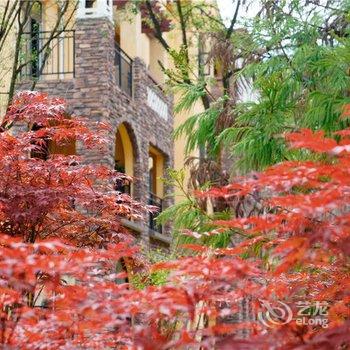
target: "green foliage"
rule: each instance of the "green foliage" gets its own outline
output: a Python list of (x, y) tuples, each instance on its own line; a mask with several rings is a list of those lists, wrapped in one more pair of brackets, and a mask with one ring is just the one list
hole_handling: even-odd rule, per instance
[[(210, 108), (200, 113), (191, 116), (175, 130), (174, 137), (178, 138), (182, 135), (186, 135), (186, 143), (185, 152), (188, 154), (204, 145), (208, 146), (211, 153), (215, 154), (218, 150), (216, 146), (215, 130), (218, 117), (220, 115), (221, 109), (215, 104)], [(191, 107), (192, 103), (191, 100), (196, 92), (190, 93), (191, 89), (189, 89), (186, 95), (187, 98), (179, 102), (179, 109), (185, 109), (183, 106), (187, 109)]]
[[(129, 274), (129, 279), (131, 284), (134, 288), (142, 290), (148, 286), (161, 286), (166, 284), (168, 279), (169, 272), (165, 270), (158, 270), (156, 271), (152, 271), (142, 272), (131, 274)], [(149, 250), (146, 254), (147, 261), (153, 264), (157, 263), (171, 260), (172, 256), (163, 251), (159, 248), (160, 249), (153, 249)]]
[(335, 47), (326, 47), (319, 45), (305, 45), (297, 48), (290, 57), (279, 55), (245, 68), (239, 74), (247, 79), (254, 79), (253, 86), (258, 93), (257, 101), (238, 104), (235, 110), (236, 117), (235, 124), (222, 132), (216, 141), (232, 146), (232, 153), (238, 161), (237, 165), (241, 171), (260, 170), (272, 164), (291, 159), (302, 158), (304, 153), (288, 150), (282, 137), (284, 132), (306, 127), (316, 130), (322, 129), (329, 132), (343, 128), (345, 122), (340, 117), (342, 106), (350, 101), (347, 95), (350, 79), (348, 74), (350, 67), (350, 40), (344, 39)]
[[(261, 14), (238, 30), (234, 30), (227, 47), (232, 51), (228, 53), (218, 44), (218, 50), (212, 54), (218, 70), (237, 66), (235, 61), (239, 56), (243, 61), (243, 68), (237, 69), (232, 78), (231, 85), (250, 85), (256, 96), (249, 101), (238, 101), (236, 91), (230, 95), (223, 92), (221, 97), (212, 99), (210, 107), (202, 112), (189, 116), (174, 132), (175, 138), (186, 136), (186, 153), (188, 154), (199, 148), (206, 150), (208, 156), (216, 159), (222, 146), (231, 150), (237, 172), (244, 173), (253, 170), (262, 170), (267, 167), (285, 160), (302, 160), (320, 157), (304, 150), (290, 150), (285, 143), (284, 134), (301, 128), (310, 128), (314, 130), (325, 130), (327, 135), (346, 126), (347, 121), (341, 118), (342, 107), (349, 102), (350, 41), (345, 32), (324, 31), (325, 22), (324, 11), (316, 6), (315, 9), (303, 8), (303, 3), (298, 0), (277, 2), (262, 1), (263, 7)], [(228, 231), (211, 237), (207, 233), (215, 228), (214, 221), (221, 216), (228, 216), (229, 212), (208, 214), (205, 204), (194, 198), (184, 190), (184, 201), (164, 211), (158, 218), (163, 222), (172, 220), (177, 243), (200, 243), (215, 247), (230, 246), (233, 236), (240, 232)], [(195, 104), (201, 101), (202, 97), (210, 91), (210, 78), (195, 84), (175, 83), (174, 91), (182, 95), (174, 111), (190, 113)], [(325, 12), (333, 12), (333, 16), (340, 16), (348, 11), (348, 6), (339, 1), (335, 1), (331, 4), (336, 8)], [(184, 188), (183, 180), (173, 173), (173, 185)], [(220, 124), (223, 119), (231, 121), (233, 115), (231, 126), (222, 128)], [(195, 233), (195, 237), (183, 235), (184, 228)], [(252, 255), (261, 255), (257, 245), (252, 251)], [(180, 66), (184, 64), (181, 54), (178, 60)], [(220, 38), (220, 29), (216, 28), (216, 37)], [(347, 21), (346, 16), (342, 16), (342, 21)], [(233, 61), (227, 62), (227, 58)]]
[[(229, 246), (231, 242), (231, 236), (239, 233), (237, 231), (229, 229), (225, 230), (220, 229), (220, 233), (213, 235), (209, 235), (209, 232), (216, 229), (215, 220), (224, 220), (230, 218), (231, 213), (227, 211), (221, 212), (216, 212), (209, 214), (205, 209), (199, 199), (189, 193), (185, 183), (185, 173), (183, 169), (179, 171), (170, 170), (168, 174), (168, 178), (167, 182), (180, 190), (183, 196), (182, 201), (166, 209), (157, 216), (157, 221), (161, 224), (171, 221), (173, 229), (173, 236), (175, 240), (174, 250), (174, 254), (178, 254), (182, 252), (181, 245), (191, 243), (203, 244), (215, 248), (220, 248)], [(186, 235), (186, 232), (191, 232), (195, 235)]]
[[(189, 153), (200, 147), (207, 149), (210, 156), (218, 155), (220, 147), (229, 147), (232, 151), (233, 157), (237, 162), (236, 167), (238, 171), (261, 170), (272, 164), (285, 160), (305, 158), (308, 154), (289, 150), (286, 146), (283, 137), (284, 132), (306, 127), (315, 130), (322, 129), (329, 133), (344, 127), (345, 122), (339, 118), (341, 113), (341, 106), (349, 102), (348, 92), (349, 88), (350, 52), (349, 47), (350, 41), (346, 35), (346, 29), (340, 37), (340, 31), (326, 31), (325, 14), (333, 18), (337, 16), (346, 24), (349, 5), (349, 1), (332, 1), (331, 7), (326, 9), (321, 6), (309, 7), (299, 0), (274, 2), (273, 7), (269, 1), (261, 1), (261, 14), (243, 24), (243, 28), (234, 31), (230, 39), (232, 53), (219, 52), (213, 53), (213, 60), (217, 55), (219, 60), (241, 58), (245, 64), (231, 79), (241, 85), (250, 83), (252, 90), (256, 92), (256, 98), (250, 101), (237, 103), (236, 95), (229, 96), (223, 95), (211, 104), (210, 108), (201, 113), (190, 116), (175, 132), (175, 137), (186, 135), (186, 152)], [(210, 82), (208, 78), (204, 83), (175, 85), (175, 91), (183, 94), (174, 112), (189, 111), (209, 89)], [(235, 121), (218, 135), (220, 119), (224, 113), (231, 114), (225, 108), (228, 100), (234, 108), (231, 112)], [(222, 61), (223, 66), (235, 64)], [(216, 27), (218, 37), (222, 29)], [(220, 71), (220, 61), (218, 65)]]
[(148, 286), (158, 286), (165, 285), (167, 281), (168, 273), (168, 272), (164, 270), (148, 273), (136, 273), (132, 275), (129, 277), (131, 285), (136, 289), (142, 290)]
[(181, 202), (170, 207), (161, 212), (157, 217), (157, 222), (163, 224), (172, 219), (173, 230), (176, 236), (185, 228), (196, 231), (202, 228), (207, 224), (209, 218), (206, 212), (201, 209), (196, 198), (192, 196), (188, 193), (187, 186), (185, 182), (185, 173), (183, 169), (179, 171), (170, 169), (167, 176), (166, 183), (171, 185), (180, 190), (183, 199)]
[(178, 113), (182, 111), (189, 111), (197, 101), (199, 101), (201, 97), (205, 94), (205, 84), (201, 83), (199, 83), (196, 85), (184, 83), (183, 83), (176, 85), (173, 90), (176, 93), (182, 94), (179, 101), (174, 108), (174, 113)]

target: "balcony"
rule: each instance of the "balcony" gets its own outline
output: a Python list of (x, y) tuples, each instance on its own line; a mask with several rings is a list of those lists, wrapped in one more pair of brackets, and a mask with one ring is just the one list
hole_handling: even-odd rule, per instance
[(158, 197), (154, 194), (150, 192), (149, 194), (148, 205), (158, 208), (156, 211), (149, 214), (149, 228), (153, 231), (155, 231), (159, 233), (163, 233), (163, 229), (162, 226), (156, 223), (156, 219), (159, 213), (162, 212), (163, 206), (163, 199), (162, 199)]
[[(30, 79), (43, 80), (71, 79), (75, 77), (75, 55), (76, 53), (75, 30), (65, 30), (58, 34), (54, 34), (50, 31), (38, 31), (34, 30), (22, 34), (20, 57), (19, 63), (20, 71), (19, 77), (21, 81)], [(115, 42), (114, 51), (114, 65), (116, 69), (116, 83), (123, 92), (130, 96), (133, 96), (133, 61), (121, 47)]]
[(116, 79), (117, 83), (121, 90), (128, 94), (130, 96), (132, 96), (133, 88), (133, 78), (132, 73), (133, 61), (120, 47), (116, 42), (115, 45), (115, 57), (116, 75)]
[(22, 67), (20, 73), (20, 79), (39, 79), (43, 80), (64, 79), (69, 79), (74, 78), (75, 72), (75, 30), (65, 30), (58, 34), (54, 34), (50, 31), (37, 31), (22, 33), (22, 42), (19, 66)]

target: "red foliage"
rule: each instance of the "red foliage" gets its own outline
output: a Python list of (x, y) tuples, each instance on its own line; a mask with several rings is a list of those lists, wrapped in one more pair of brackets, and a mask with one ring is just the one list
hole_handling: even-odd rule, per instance
[[(221, 250), (220, 253), (238, 254), (243, 253), (253, 256), (252, 250), (259, 246), (260, 254), (265, 257), (265, 265), (263, 271), (265, 290), (260, 297), (273, 303), (281, 301), (295, 308), (299, 301), (313, 305), (318, 302), (326, 302), (328, 306), (327, 314), (328, 328), (307, 324), (299, 325), (294, 319), (286, 324), (281, 323), (268, 329), (266, 336), (262, 334), (242, 343), (245, 349), (255, 349), (257, 343), (261, 349), (281, 349), (289, 348), (306, 349), (338, 349), (348, 348), (350, 341), (349, 333), (350, 327), (350, 239), (349, 220), (350, 180), (349, 129), (335, 133), (342, 138), (337, 142), (333, 139), (325, 137), (323, 132), (314, 132), (306, 130), (287, 135), (287, 139), (293, 148), (303, 148), (323, 155), (318, 157), (319, 161), (291, 162), (280, 163), (251, 178), (240, 178), (238, 183), (229, 185), (222, 189), (213, 189), (200, 195), (232, 199), (250, 196), (257, 192), (261, 194), (260, 201), (265, 210), (264, 215), (217, 221), (216, 225), (229, 227), (248, 237), (234, 248)], [(234, 338), (224, 340), (221, 346), (225, 349), (238, 347)]]
[[(108, 127), (100, 124), (91, 125), (96, 131), (89, 131), (84, 120), (75, 116), (69, 118), (66, 113), (64, 101), (57, 99), (50, 99), (47, 95), (33, 92), (22, 92), (15, 98), (3, 121), (3, 131), (0, 135), (0, 318), (0, 344), (26, 349), (47, 348), (59, 348), (60, 344), (66, 344), (67, 339), (79, 338), (88, 325), (92, 326), (101, 317), (92, 305), (103, 300), (101, 293), (108, 293), (102, 286), (110, 284), (114, 288), (120, 288), (108, 280), (115, 279), (115, 263), (122, 258), (134, 256), (137, 250), (133, 245), (133, 239), (120, 224), (120, 218), (139, 219), (145, 209), (126, 195), (113, 191), (113, 184), (120, 175), (102, 166), (86, 165), (78, 156), (52, 155), (45, 160), (28, 156), (34, 151), (39, 155), (44, 152), (48, 141), (60, 145), (78, 141), (89, 147), (103, 147), (104, 141), (100, 134)], [(78, 282), (73, 286), (65, 285), (66, 276)], [(37, 301), (45, 295), (45, 308)], [(95, 297), (87, 299), (89, 293)], [(15, 129), (14, 136), (9, 132)], [(83, 341), (75, 339), (73, 343)], [(84, 317), (85, 312), (91, 316)], [(99, 289), (93, 289), (97, 284)]]
[[(214, 319), (220, 315), (221, 310), (216, 307), (225, 290), (225, 302), (241, 298), (248, 286), (251, 291), (256, 287), (251, 278), (259, 275), (258, 268), (236, 257), (218, 258), (205, 249), (202, 256), (197, 256), (154, 267), (154, 271), (161, 268), (171, 271), (168, 285), (137, 290), (128, 285), (115, 283), (124, 274), (116, 274), (116, 262), (122, 258), (135, 264), (138, 260), (137, 250), (131, 237), (121, 226), (119, 217), (139, 218), (144, 209), (129, 197), (112, 190), (117, 174), (103, 167), (84, 164), (78, 156), (51, 155), (45, 160), (29, 156), (34, 148), (38, 155), (48, 142), (65, 143), (73, 140), (83, 142), (88, 147), (94, 145), (103, 146), (100, 134), (90, 132), (83, 120), (75, 116), (68, 118), (63, 101), (51, 99), (41, 93), (22, 93), (15, 99), (4, 120), (4, 130), (0, 135), (0, 341), (4, 348), (38, 349), (83, 349), (130, 348), (155, 349), (175, 348), (200, 343), (207, 347), (219, 336), (230, 332), (237, 327), (218, 325), (204, 329), (200, 325), (203, 314)], [(232, 279), (238, 280), (236, 288), (231, 289)], [(93, 126), (95, 130), (104, 130), (106, 126)], [(23, 131), (33, 124), (37, 127), (29, 131)], [(15, 136), (10, 134), (11, 128), (16, 130)], [(134, 272), (129, 262), (129, 274)]]
[[(349, 306), (350, 298), (349, 254), (350, 250), (349, 210), (350, 158), (346, 150), (334, 151), (346, 144), (347, 132), (337, 135), (343, 139), (337, 142), (306, 131), (288, 136), (294, 147), (306, 147), (311, 150), (326, 153), (320, 161), (280, 163), (252, 179), (241, 179), (223, 189), (214, 189), (204, 194), (232, 199), (259, 191), (265, 215), (220, 221), (214, 234), (220, 234), (222, 227), (231, 227), (248, 238), (233, 248), (215, 249), (186, 245), (194, 254), (177, 260), (157, 264), (151, 268), (151, 272), (168, 271), (168, 283), (161, 286), (151, 286), (139, 290), (128, 284), (115, 283), (122, 275), (116, 273), (115, 263), (120, 259), (137, 262), (137, 250), (131, 237), (121, 226), (119, 217), (139, 218), (144, 208), (127, 196), (111, 190), (117, 174), (101, 166), (86, 165), (76, 156), (52, 155), (46, 160), (29, 158), (32, 147), (40, 151), (44, 141), (64, 143), (70, 140), (80, 140), (88, 145), (104, 145), (99, 134), (90, 132), (82, 120), (76, 117), (67, 118), (63, 102), (38, 93), (23, 93), (14, 102), (5, 119), (5, 130), (0, 135), (0, 344), (7, 349), (185, 349), (194, 348), (215, 349), (345, 349), (350, 340)], [(250, 316), (242, 322), (229, 323), (227, 317), (240, 312), (242, 303), (250, 303), (250, 314), (258, 312), (260, 298), (274, 306), (281, 302), (287, 303), (295, 314), (297, 301), (312, 303), (325, 301), (329, 304), (327, 330), (319, 325), (299, 324), (295, 318), (284, 322), (283, 314), (270, 325)], [(14, 136), (6, 129), (14, 123), (37, 125), (37, 130), (24, 131), (19, 128)]]
[[(169, 32), (171, 28), (171, 20), (167, 17), (160, 4), (159, 1), (152, 1), (151, 4), (153, 13), (158, 21), (159, 23), (160, 28), (161, 32)], [(155, 30), (153, 24), (151, 20), (151, 15), (145, 3), (140, 3), (140, 8), (142, 19), (142, 33), (149, 34), (155, 34)]]

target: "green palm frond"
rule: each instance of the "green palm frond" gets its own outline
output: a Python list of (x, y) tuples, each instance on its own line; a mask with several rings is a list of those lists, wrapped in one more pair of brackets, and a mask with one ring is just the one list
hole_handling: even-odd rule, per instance
[(198, 100), (200, 100), (203, 95), (205, 95), (205, 84), (201, 82), (196, 85), (189, 84), (183, 83), (176, 85), (173, 89), (175, 93), (179, 93), (181, 97), (180, 98), (180, 99), (174, 108), (174, 112), (177, 113), (184, 111), (189, 111)]
[(216, 143), (215, 128), (217, 120), (221, 112), (220, 108), (214, 106), (208, 109), (201, 113), (196, 114), (191, 116), (182, 124), (174, 131), (174, 137), (178, 138), (183, 135), (186, 136), (186, 146), (185, 150), (186, 154), (188, 154), (203, 145), (209, 144), (212, 152), (216, 152), (217, 149), (215, 147)]
[(236, 107), (234, 112), (236, 116), (235, 124), (221, 133), (215, 141), (230, 148), (239, 171), (261, 170), (268, 166), (286, 159), (295, 159), (296, 155), (305, 156), (304, 154), (288, 150), (282, 136), (286, 132), (306, 127), (316, 130), (321, 129), (329, 132), (343, 128), (348, 123), (340, 117), (344, 105), (350, 102), (348, 95), (350, 84), (349, 70), (350, 66), (350, 39), (342, 39), (337, 46), (327, 47), (317, 44), (313, 41), (298, 47), (288, 58), (282, 55), (277, 55), (258, 63), (247, 66), (238, 74), (248, 80), (253, 80), (253, 87), (258, 93), (257, 101), (246, 103), (239, 103)]

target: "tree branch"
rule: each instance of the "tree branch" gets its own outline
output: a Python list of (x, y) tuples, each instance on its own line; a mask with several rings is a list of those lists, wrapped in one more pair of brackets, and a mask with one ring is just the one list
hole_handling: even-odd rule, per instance
[(2, 23), (0, 29), (0, 52), (2, 51), (3, 47), (4, 44), (8, 35), (13, 27), (15, 21), (18, 15), (22, 5), (17, 6), (19, 2), (18, 0), (15, 0), (11, 8), (8, 12), (7, 20), (6, 17), (6, 11), (3, 15)]
[[(33, 4), (33, 2), (20, 2), (19, 8), (17, 12), (17, 20), (18, 28), (15, 46), (15, 53), (11, 78), (9, 90), (8, 105), (11, 103), (12, 98), (14, 94), (16, 79), (17, 81), (18, 72), (17, 68), (19, 59), (21, 39), (24, 29), (24, 27), (28, 20)], [(24, 18), (22, 20), (20, 15), (23, 13)], [(25, 5), (25, 7), (22, 6)]]
[(235, 12), (230, 24), (230, 25), (226, 33), (226, 34), (225, 38), (228, 39), (230, 38), (233, 32), (234, 26), (236, 24), (239, 11), (240, 6), (241, 4), (241, 0), (238, 0), (236, 6)]
[(170, 52), (171, 48), (170, 47), (164, 38), (162, 34), (162, 32), (160, 24), (154, 13), (150, 0), (146, 0), (146, 2), (145, 2), (152, 22), (154, 27), (156, 37), (167, 52)]
[(186, 23), (182, 10), (181, 2), (180, 0), (176, 0), (176, 4), (179, 17), (180, 21), (181, 30), (182, 36), (182, 44), (185, 50), (186, 59), (187, 63), (189, 63), (188, 48), (187, 36), (186, 27)]

